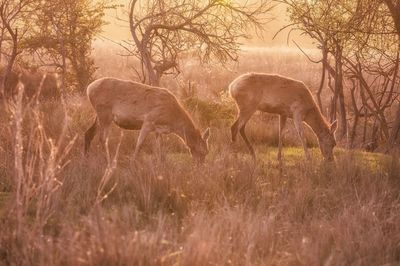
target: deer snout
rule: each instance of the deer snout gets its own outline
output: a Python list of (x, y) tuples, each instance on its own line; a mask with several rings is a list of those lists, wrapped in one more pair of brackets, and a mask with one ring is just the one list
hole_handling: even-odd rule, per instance
[(192, 156), (194, 161), (197, 165), (201, 165), (205, 163), (205, 156), (203, 155), (194, 155)]
[(328, 156), (325, 158), (325, 161), (330, 162), (334, 162), (335, 160), (333, 154)]

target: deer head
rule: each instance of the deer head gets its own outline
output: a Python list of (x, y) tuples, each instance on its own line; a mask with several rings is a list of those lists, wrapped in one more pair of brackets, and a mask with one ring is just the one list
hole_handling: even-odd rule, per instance
[(335, 120), (329, 127), (329, 129), (327, 133), (322, 137), (321, 137), (319, 142), (322, 155), (328, 161), (332, 161), (334, 160), (333, 153), (333, 149), (336, 145), (336, 141), (334, 135), (337, 128), (337, 120)]
[(200, 135), (196, 140), (194, 144), (195, 145), (191, 145), (190, 150), (192, 156), (195, 161), (199, 163), (204, 163), (206, 155), (208, 154), (209, 150), (208, 145), (208, 141), (210, 134), (210, 128), (207, 128), (204, 132), (203, 134), (198, 134)]

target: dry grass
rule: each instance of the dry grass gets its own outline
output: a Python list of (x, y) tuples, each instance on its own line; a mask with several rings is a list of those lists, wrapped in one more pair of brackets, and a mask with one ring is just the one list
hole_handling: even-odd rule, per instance
[[(0, 264), (15, 265), (273, 265), (398, 265), (400, 260), (400, 167), (398, 159), (387, 156), (340, 149), (336, 150), (336, 163), (329, 165), (322, 163), (319, 149), (313, 148), (313, 161), (305, 161), (302, 151), (290, 130), (287, 134), (284, 172), (280, 173), (276, 157), (276, 125), (253, 123), (249, 128), (249, 134), (256, 143), (258, 161), (254, 164), (241, 141), (233, 148), (229, 145), (230, 104), (222, 97), (210, 94), (220, 106), (222, 111), (207, 118), (208, 108), (192, 110), (199, 122), (212, 125), (211, 151), (204, 166), (195, 166), (183, 145), (173, 135), (165, 138), (167, 160), (160, 163), (152, 153), (152, 137), (148, 140), (138, 164), (132, 165), (129, 160), (137, 133), (125, 132), (120, 144), (120, 130), (114, 128), (109, 139), (109, 154), (105, 153), (99, 144), (93, 146), (89, 158), (84, 158), (82, 134), (93, 119), (93, 114), (86, 100), (76, 96), (68, 96), (66, 110), (59, 104), (49, 103), (11, 109), (19, 114), (10, 117), (6, 111), (1, 111), (0, 160)], [(17, 142), (25, 148), (19, 154), (14, 148)], [(270, 121), (271, 118), (260, 117), (255, 119)], [(290, 59), (280, 54), (282, 62)], [(114, 163), (113, 158), (117, 153), (119, 159)], [(20, 171), (14, 171), (17, 161)], [(224, 86), (224, 80), (215, 88)], [(66, 129), (60, 121), (66, 120)], [(268, 62), (275, 58), (265, 57)], [(215, 91), (210, 84), (209, 92)], [(119, 142), (120, 150), (116, 152)]]

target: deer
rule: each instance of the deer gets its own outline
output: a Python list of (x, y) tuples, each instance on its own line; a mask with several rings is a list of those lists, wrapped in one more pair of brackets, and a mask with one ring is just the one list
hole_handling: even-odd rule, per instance
[(281, 162), (282, 158), (282, 137), (287, 118), (292, 118), (294, 122), (295, 128), (302, 144), (306, 158), (309, 159), (310, 157), (305, 138), (302, 124), (304, 122), (312, 129), (318, 140), (320, 150), (325, 160), (330, 161), (334, 161), (333, 152), (336, 142), (334, 134), (337, 128), (337, 120), (329, 124), (322, 114), (313, 97), (311, 92), (303, 82), (275, 74), (257, 73), (248, 73), (240, 76), (233, 80), (229, 86), (229, 90), (231, 97), (235, 100), (238, 112), (237, 118), (231, 127), (232, 142), (236, 142), (237, 134), (239, 131), (254, 160), (256, 158), (254, 150), (246, 135), (245, 130), (246, 124), (254, 113), (258, 111), (279, 115), (279, 132), (278, 155), (278, 161)]
[(96, 117), (94, 122), (90, 128), (85, 132), (85, 153), (87, 156), (91, 142), (97, 133), (100, 135), (100, 141), (104, 144), (109, 132), (110, 126), (114, 124), (123, 129), (132, 130), (140, 130), (136, 145), (134, 151), (133, 156), (134, 160), (138, 154), (140, 149), (149, 133), (155, 132), (158, 141), (162, 135), (171, 133), (177, 135), (185, 144), (188, 147), (193, 159), (199, 163), (203, 163), (209, 151), (208, 144), (211, 129), (207, 128), (202, 135), (196, 126), (188, 113), (173, 94), (166, 89), (147, 85), (127, 80), (105, 77), (96, 80), (89, 84), (86, 91), (89, 100), (96, 113)]
[[(7, 85), (4, 89), (5, 89), (4, 94), (7, 97), (12, 97), (17, 94), (17, 90), (16, 90), (18, 82), (21, 82), (24, 86), (25, 92), (25, 97), (29, 100), (39, 95), (41, 100), (52, 100), (56, 101), (61, 98), (61, 94), (60, 89), (58, 83), (58, 78), (57, 74), (52, 73), (48, 73), (34, 69), (25, 69), (21, 67), (15, 67), (9, 75)], [(0, 83), (4, 82), (5, 67), (0, 65)]]

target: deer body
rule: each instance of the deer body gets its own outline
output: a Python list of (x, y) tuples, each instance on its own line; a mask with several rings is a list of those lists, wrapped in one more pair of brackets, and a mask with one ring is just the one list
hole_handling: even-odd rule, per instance
[[(21, 82), (24, 86), (24, 91), (25, 95), (28, 99), (32, 99), (40, 90), (40, 99), (49, 99), (58, 100), (60, 97), (60, 92), (58, 84), (58, 79), (56, 74), (42, 72), (37, 70), (28, 70), (21, 68), (16, 68), (11, 71), (8, 78), (8, 81), (5, 88), (4, 95), (8, 97), (11, 97), (17, 94), (16, 90), (18, 82)], [(0, 84), (4, 82), (4, 76), (5, 68), (0, 65)]]
[(203, 137), (198, 129), (197, 129), (189, 115), (179, 103), (175, 96), (166, 89), (150, 86), (130, 81), (121, 80), (113, 78), (101, 78), (91, 83), (87, 89), (87, 94), (90, 101), (96, 112), (97, 116), (96, 120), (92, 126), (85, 134), (85, 153), (89, 149), (90, 143), (97, 131), (99, 131), (102, 142), (108, 133), (111, 124), (114, 123), (123, 129), (136, 130), (140, 130), (140, 132), (135, 149), (134, 156), (136, 156), (147, 135), (154, 131), (157, 135), (173, 133), (179, 136), (189, 148), (193, 157), (200, 160), (204, 160), (205, 156), (208, 152), (208, 146), (207, 141), (209, 134), (208, 128)]
[(277, 75), (258, 73), (250, 73), (239, 76), (229, 86), (230, 93), (236, 102), (238, 109), (238, 116), (231, 128), (232, 138), (235, 142), (238, 130), (247, 145), (254, 158), (255, 152), (245, 133), (245, 128), (246, 124), (255, 111), (259, 111), (278, 114), (280, 118), (279, 135), (279, 145), (278, 158), (280, 161), (282, 154), (282, 134), (287, 118), (292, 118), (301, 141), (307, 157), (309, 156), (304, 135), (302, 124), (303, 120), (312, 128), (318, 139), (321, 151), (324, 157), (329, 160), (333, 158), (332, 150), (336, 143), (333, 135), (336, 128), (336, 121), (332, 125), (328, 125), (321, 113), (310, 91), (302, 82), (285, 77)]

